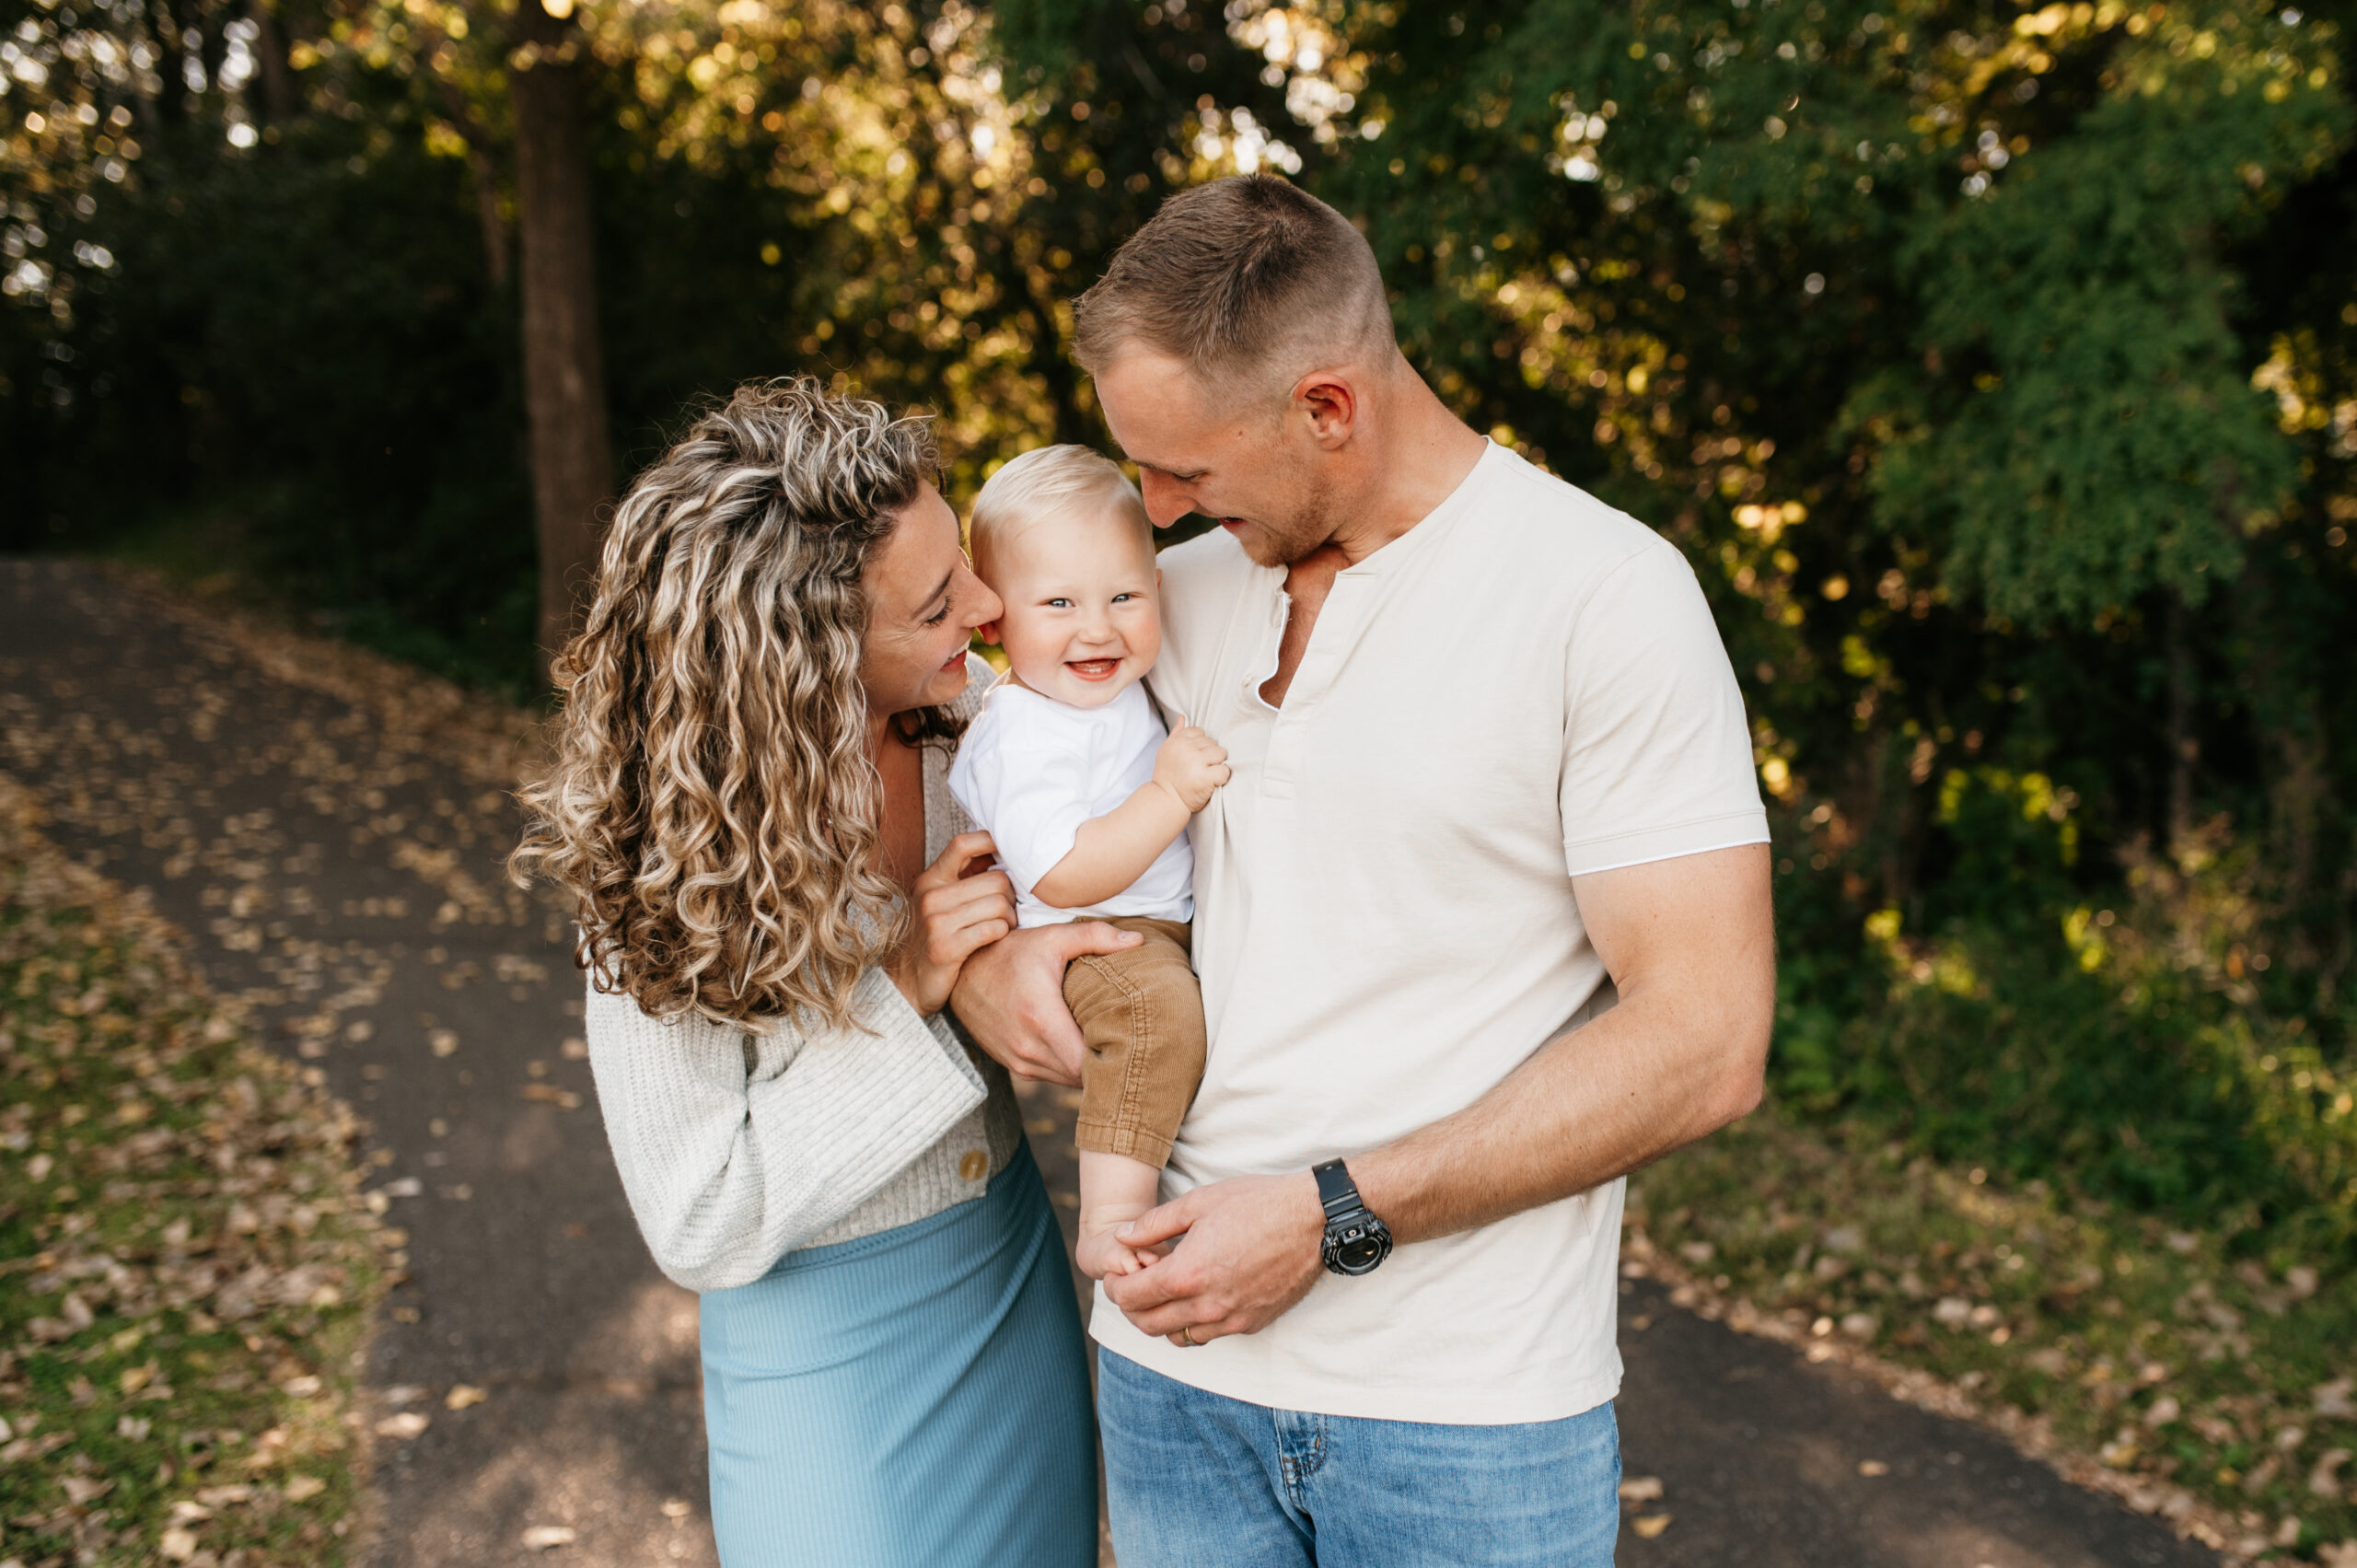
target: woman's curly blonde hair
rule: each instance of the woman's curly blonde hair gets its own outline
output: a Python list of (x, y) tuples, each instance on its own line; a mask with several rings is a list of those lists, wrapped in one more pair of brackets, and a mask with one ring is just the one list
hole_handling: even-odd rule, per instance
[[(554, 668), (565, 698), (553, 768), (520, 794), (533, 819), (509, 865), (519, 881), (542, 874), (572, 894), (584, 935), (576, 956), (602, 992), (625, 992), (653, 1017), (700, 1016), (757, 1028), (780, 1016), (847, 1024), (859, 976), (900, 942), (909, 918), (898, 889), (878, 871), (881, 780), (868, 751), (868, 707), (859, 676), (868, 610), (862, 579), (870, 556), (940, 465), (928, 422), (796, 378), (749, 384), (702, 418), (629, 488), (604, 543), (592, 609)], [(904, 742), (956, 735), (946, 712), (928, 709), (900, 721)]]

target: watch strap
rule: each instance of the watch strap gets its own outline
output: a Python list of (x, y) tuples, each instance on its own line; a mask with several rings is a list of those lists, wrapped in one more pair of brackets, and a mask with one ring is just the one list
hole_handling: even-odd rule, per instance
[(1351, 1213), (1364, 1209), (1364, 1202), (1341, 1159), (1338, 1158), (1312, 1167), (1318, 1184), (1321, 1204), (1329, 1224)]

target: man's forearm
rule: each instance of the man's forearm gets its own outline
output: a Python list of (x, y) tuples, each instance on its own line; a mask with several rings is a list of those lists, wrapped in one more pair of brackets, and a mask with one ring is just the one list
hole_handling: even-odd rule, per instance
[(1598, 1186), (1724, 1126), (1756, 1105), (1766, 1043), (1765, 1023), (1696, 1016), (1703, 1008), (1651, 1007), (1626, 998), (1602, 1017), (1553, 1041), (1472, 1106), (1349, 1161), (1352, 1175), (1367, 1204), (1403, 1244), (1459, 1232)]
[(1747, 1114), (1758, 1103), (1772, 1024), (1775, 994), (1773, 916), (1767, 846), (1752, 844), (1584, 876), (1573, 884), (1593, 943), (1619, 986), (1618, 1005), (1589, 1024), (1556, 1040), (1471, 1106), (1350, 1162), (1361, 1193), (1402, 1242), (1452, 1234), (1596, 1187)]

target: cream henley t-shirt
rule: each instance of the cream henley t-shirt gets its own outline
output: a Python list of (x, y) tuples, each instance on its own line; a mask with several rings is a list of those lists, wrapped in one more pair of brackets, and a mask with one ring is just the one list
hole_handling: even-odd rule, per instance
[[(1206, 1073), (1164, 1178), (1164, 1198), (1233, 1175), (1295, 1172), (1390, 1141), (1471, 1104), (1563, 1029), (1608, 1008), (1614, 994), (1572, 890), (1574, 876), (1768, 840), (1742, 700), (1704, 598), (1682, 554), (1645, 527), (1492, 444), (1457, 491), (1418, 526), (1336, 578), (1281, 710), (1260, 701), (1289, 609), (1281, 569), (1257, 567), (1224, 532), (1163, 552), (1167, 641), (1150, 683), (1166, 714), (1188, 714), (1229, 750), (1233, 777), (1194, 820), (1195, 947), (1211, 1037)], [(1624, 1184), (1618, 1181), (1470, 1232), (1401, 1247), (1371, 1276), (1320, 1276), (1304, 1301), (1263, 1331), (1183, 1349), (1138, 1332), (1099, 1292), (1091, 1330), (1103, 1347), (1191, 1386), (1261, 1405), (1341, 1415), (1450, 1423), (1529, 1423), (1577, 1415), (1618, 1392), (1616, 1260)]]

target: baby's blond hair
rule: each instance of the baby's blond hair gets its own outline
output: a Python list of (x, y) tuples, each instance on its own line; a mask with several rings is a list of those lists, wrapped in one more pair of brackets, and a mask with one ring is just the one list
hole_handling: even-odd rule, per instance
[(1152, 527), (1140, 494), (1115, 462), (1089, 447), (1069, 444), (1033, 448), (1006, 462), (986, 482), (973, 502), (970, 528), (970, 544), (979, 565), (993, 548), (1004, 548), (1024, 526), (1083, 508), (1117, 513), (1133, 523), (1152, 552)]

